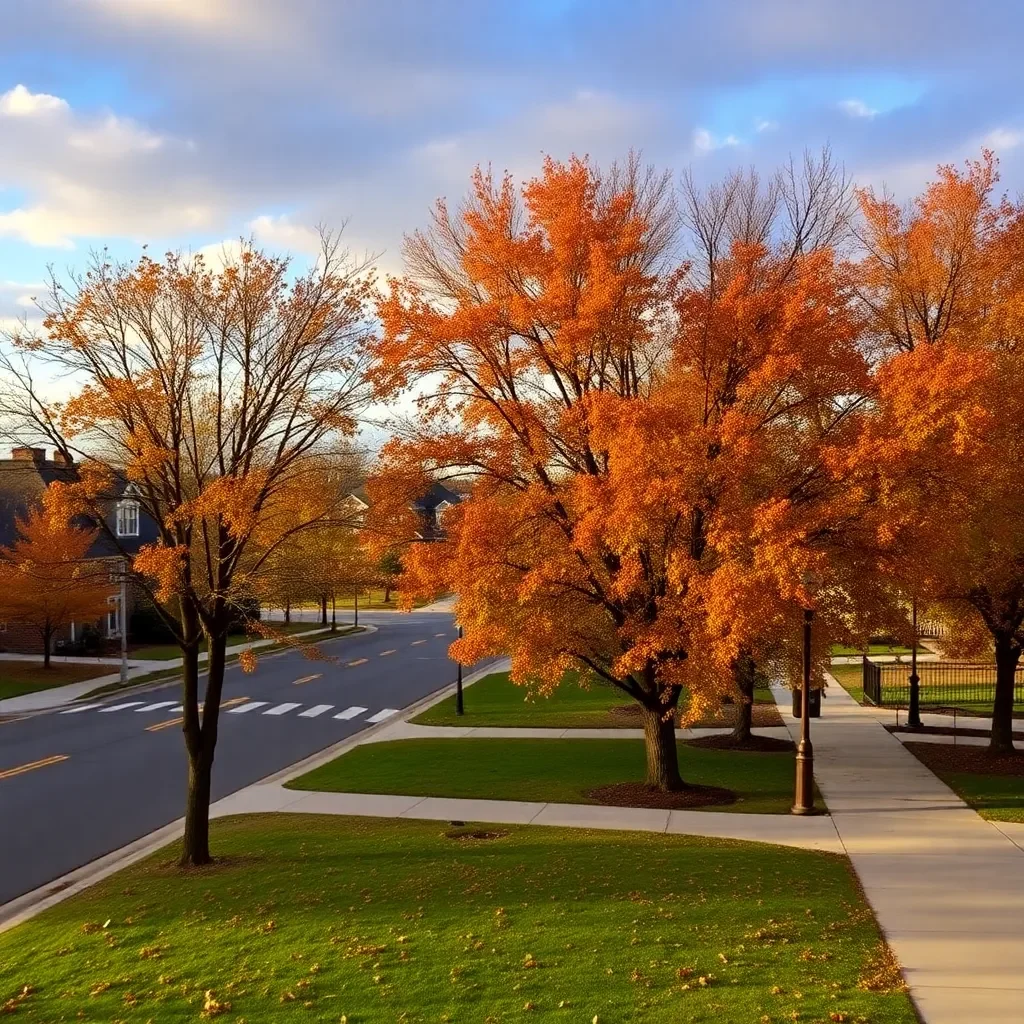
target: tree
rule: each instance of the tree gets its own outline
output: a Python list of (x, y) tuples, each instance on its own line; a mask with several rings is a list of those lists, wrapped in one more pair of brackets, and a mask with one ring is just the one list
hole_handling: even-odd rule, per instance
[(900, 209), (890, 197), (862, 192), (864, 254), (856, 269), (860, 297), (882, 358), (877, 371), (877, 414), (870, 419), (849, 467), (886, 509), (890, 570), (896, 579), (913, 580), (914, 595), (937, 606), (953, 627), (951, 640), (966, 652), (995, 647), (996, 675), (990, 750), (998, 755), (1012, 750), (1013, 684), (1024, 641), (1024, 487), (1018, 464), (1024, 441), (1024, 207), (992, 198), (998, 178), (995, 156), (986, 152), (962, 171), (941, 165), (937, 178), (910, 207)]
[[(95, 258), (88, 272), (64, 285), (55, 280), (42, 304), (44, 337), (20, 337), (6, 361), (12, 391), (7, 404), (62, 452), (84, 456), (78, 484), (51, 486), (69, 511), (89, 513), (109, 499), (111, 480), (119, 472), (135, 485), (142, 511), (157, 525), (160, 541), (139, 551), (133, 569), (161, 606), (173, 602), (174, 614), (167, 617), (183, 653), (183, 729), (189, 768), (182, 865), (209, 863), (209, 800), (228, 632), (236, 612), (250, 604), (274, 551), (291, 536), (319, 521), (323, 507), (314, 472), (337, 439), (351, 433), (364, 397), (364, 345), (371, 280), (330, 235), (324, 233), (321, 256), (311, 270), (293, 277), (288, 262), (245, 245), (215, 273), (199, 257), (167, 256), (161, 263), (144, 255), (134, 266)], [(42, 359), (83, 384), (71, 398), (57, 404), (45, 402), (32, 386), (33, 359)], [(198, 652), (204, 635), (209, 649), (207, 684), (200, 702)]]
[(395, 548), (386, 551), (377, 561), (376, 565), (377, 577), (384, 590), (384, 602), (387, 603), (390, 599), (391, 591), (395, 588), (397, 580), (403, 572), (403, 562), (400, 554)]
[(31, 509), (25, 518), (16, 520), (19, 537), (9, 548), (0, 548), (0, 618), (29, 626), (39, 634), (46, 668), (50, 668), (53, 634), (73, 623), (91, 623), (106, 615), (109, 609), (108, 600), (113, 593), (108, 564), (89, 558), (89, 552), (98, 531), (76, 527), (57, 511), (44, 507)]
[(734, 666), (743, 651), (766, 648), (764, 637), (797, 636), (802, 604), (813, 601), (825, 617), (839, 619), (844, 590), (836, 585), (809, 593), (801, 572), (824, 564), (825, 541), (847, 517), (824, 467), (828, 446), (841, 443), (849, 420), (841, 396), (860, 393), (866, 372), (828, 250), (782, 257), (755, 243), (733, 245), (721, 293), (672, 264), (674, 215), (669, 179), (630, 162), (604, 173), (576, 158), (564, 165), (549, 160), (518, 198), (512, 182), (477, 173), (471, 198), (457, 218), (440, 202), (431, 230), (406, 242), (407, 277), (393, 281), (378, 310), (385, 333), (376, 347), (376, 378), (387, 391), (430, 373), (442, 382), (383, 455), (396, 473), (464, 473), (477, 477), (470, 497), (446, 513), (447, 542), (409, 547), (402, 599), (454, 590), (466, 636), (451, 648), (461, 662), (508, 652), (514, 680), (550, 690), (573, 665), (639, 703), (645, 732), (648, 784), (667, 790), (681, 788), (674, 732), (677, 711), (694, 718), (735, 693)]

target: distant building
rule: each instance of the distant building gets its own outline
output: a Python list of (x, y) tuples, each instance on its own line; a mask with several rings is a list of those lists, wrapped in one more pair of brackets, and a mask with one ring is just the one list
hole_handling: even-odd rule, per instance
[(454, 491), (439, 482), (434, 482), (426, 494), (412, 503), (412, 507), (417, 513), (422, 524), (417, 533), (417, 539), (421, 541), (434, 541), (443, 540), (445, 536), (443, 521), (445, 511), (463, 500), (465, 496)]
[[(56, 452), (48, 460), (45, 448), (13, 447), (10, 459), (0, 459), (0, 546), (8, 547), (18, 539), (17, 521), (40, 504), (46, 489), (55, 482), (74, 482), (78, 477), (77, 465)], [(122, 550), (129, 558), (144, 545), (154, 543), (159, 537), (157, 526), (143, 511), (134, 484), (121, 477), (115, 480), (114, 490), (105, 505), (104, 518), (116, 540), (100, 529), (90, 553), (93, 558), (109, 560), (113, 590), (117, 585)], [(93, 623), (75, 623), (55, 638), (55, 653), (81, 642), (84, 633), (94, 629), (101, 640), (118, 640), (120, 636), (120, 596), (116, 593), (109, 600), (110, 610), (103, 620)], [(10, 652), (40, 654), (39, 638), (31, 631), (15, 622), (0, 622), (0, 649)], [(129, 618), (139, 595), (129, 587), (125, 622)], [(97, 525), (83, 521), (82, 526)]]

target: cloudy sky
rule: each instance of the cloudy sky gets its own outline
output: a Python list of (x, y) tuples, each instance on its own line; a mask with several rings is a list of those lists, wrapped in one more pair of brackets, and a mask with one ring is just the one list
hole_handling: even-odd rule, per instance
[(970, 10), (957, 0), (257, 0), (0, 0), (5, 22), (0, 39), (0, 319), (24, 310), (47, 265), (80, 266), (91, 248), (106, 244), (118, 255), (135, 255), (140, 247), (198, 249), (244, 235), (303, 259), (315, 239), (313, 225), (346, 222), (350, 245), (382, 253), (382, 268), (397, 268), (402, 233), (422, 224), (434, 197), (462, 195), (472, 166), (481, 163), (522, 176), (537, 170), (543, 154), (586, 153), (603, 162), (637, 147), (653, 162), (710, 178), (739, 163), (771, 168), (788, 155), (828, 141), (854, 177), (908, 194), (923, 184), (939, 161), (960, 161), (989, 144), (1001, 157), (1004, 183), (1012, 193), (1024, 186), (1024, 110), (1019, 43), (1024, 26), (1024, 5), (1017, 0), (978, 0)]

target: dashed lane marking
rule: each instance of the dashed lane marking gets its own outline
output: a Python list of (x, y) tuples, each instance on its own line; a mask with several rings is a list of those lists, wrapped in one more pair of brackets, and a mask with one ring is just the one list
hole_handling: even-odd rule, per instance
[(423, 639), (415, 641), (411, 642), (411, 646), (414, 646), (423, 644), (427, 642), (427, 640)]
[(285, 702), (263, 712), (264, 715), (270, 715), (277, 716), (286, 714), (290, 711), (301, 706), (301, 704), (292, 702)]
[(302, 677), (294, 681), (292, 685), (301, 685), (313, 681), (322, 677), (322, 673), (317, 673)]
[(361, 658), (352, 661), (348, 663), (348, 667), (355, 667), (366, 663), (369, 659), (365, 658)]
[(0, 772), (0, 780), (6, 779), (12, 777), (40, 768), (67, 760), (69, 755), (55, 755), (9, 769)]
[(397, 653), (397, 649), (391, 649), (381, 652), (380, 652), (379, 656), (387, 656), (392, 654)]
[(319, 704), (299, 713), (298, 717), (305, 717), (310, 718), (317, 717), (332, 709), (335, 706), (331, 704)]
[(383, 710), (370, 717), (366, 721), (369, 723), (375, 723), (383, 721), (400, 712), (399, 709), (383, 709)]
[(333, 716), (335, 719), (344, 720), (350, 720), (367, 711), (368, 708), (356, 706), (352, 706), (341, 712)]
[(448, 634), (441, 632), (439, 633), (434, 634), (435, 637), (444, 637)]

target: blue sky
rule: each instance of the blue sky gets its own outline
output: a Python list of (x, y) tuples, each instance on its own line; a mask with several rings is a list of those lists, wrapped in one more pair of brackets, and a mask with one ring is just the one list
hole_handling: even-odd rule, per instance
[(971, 8), (945, 0), (519, 0), (6, 0), (0, 50), (0, 321), (22, 312), (47, 269), (82, 266), (90, 249), (107, 244), (116, 255), (134, 256), (143, 242), (155, 249), (217, 247), (242, 235), (305, 259), (315, 242), (315, 224), (342, 225), (354, 249), (381, 252), (382, 270), (399, 268), (401, 234), (423, 224), (434, 197), (459, 197), (478, 162), (525, 176), (536, 171), (544, 154), (586, 153), (604, 162), (637, 147), (654, 163), (710, 179), (741, 163), (769, 170), (790, 155), (828, 142), (856, 180), (910, 196), (942, 161), (961, 161), (990, 144), (1000, 156), (1004, 184), (1013, 194), (1024, 185), (1024, 118), (1018, 41), (1024, 33), (1024, 3), (981, 0)]

